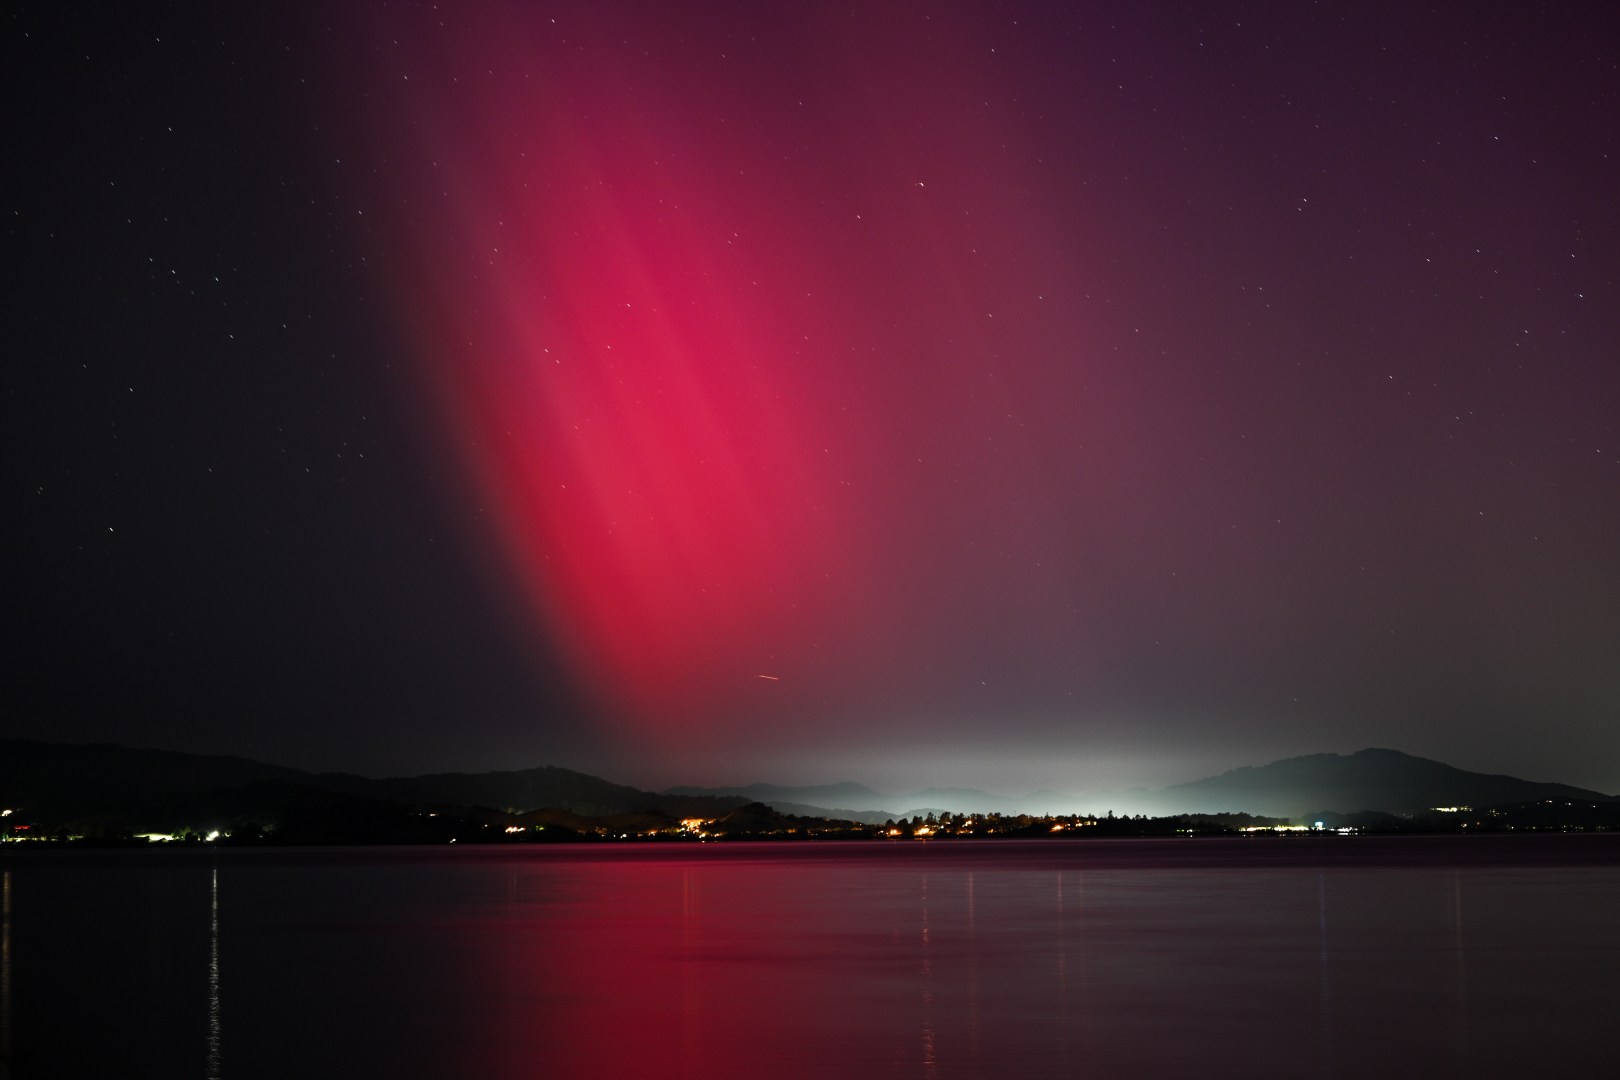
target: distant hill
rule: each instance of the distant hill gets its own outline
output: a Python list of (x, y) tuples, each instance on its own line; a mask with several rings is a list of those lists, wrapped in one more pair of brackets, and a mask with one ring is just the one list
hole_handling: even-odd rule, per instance
[(543, 808), (565, 809), (586, 817), (654, 811), (672, 818), (699, 816), (712, 817), (754, 801), (734, 796), (692, 796), (649, 792), (559, 767), (539, 767), (518, 771), (437, 774), (372, 781), (363, 792), (392, 801), (506, 808), (521, 811)]
[(427, 808), (467, 808), (458, 820), (544, 813), (533, 822), (578, 831), (585, 820), (615, 819), (628, 830), (694, 817), (712, 820), (746, 809), (735, 821), (757, 824), (771, 815), (879, 823), (933, 812), (982, 813), (1238, 813), (1293, 819), (1338, 814), (1414, 815), (1436, 806), (1498, 806), (1558, 799), (1612, 802), (1614, 797), (1568, 785), (1476, 773), (1388, 749), (1296, 757), (1153, 791), (1134, 790), (1082, 801), (1048, 792), (1012, 799), (973, 790), (935, 789), (891, 797), (854, 783), (799, 787), (758, 784), (740, 788), (676, 788), (656, 794), (554, 766), (474, 774), (450, 773), (379, 779), (337, 773), (315, 774), (240, 758), (127, 748), (109, 744), (71, 745), (0, 739), (0, 807), (25, 807), (31, 820), (113, 827), (138, 821), (155, 827), (209, 818), (225, 823), (250, 823), (318, 835), (331, 820), (375, 823), (365, 828), (395, 836), (422, 828)]
[(1510, 776), (1475, 773), (1394, 750), (1369, 748), (1349, 755), (1325, 753), (1291, 758), (1256, 767), (1242, 767), (1210, 778), (1169, 787), (1141, 796), (1160, 813), (1241, 811), (1259, 815), (1293, 817), (1324, 812), (1352, 813), (1364, 810), (1403, 815), (1438, 806), (1487, 806), (1556, 798), (1608, 800), (1610, 796), (1569, 785), (1529, 781)]
[(885, 820), (946, 811), (976, 813), (992, 812), (1013, 814), (1031, 812), (1027, 805), (1032, 800), (1062, 800), (1066, 797), (1044, 792), (1022, 799), (992, 795), (975, 789), (928, 789), (907, 794), (884, 794), (855, 782), (845, 781), (831, 785), (789, 786), (760, 783), (745, 786), (712, 788), (678, 787), (667, 789), (670, 794), (716, 797), (740, 797), (764, 804), (783, 814), (802, 816), (811, 815), (881, 824)]
[(1295, 818), (1326, 813), (1410, 814), (1441, 805), (1487, 806), (1556, 798), (1607, 800), (1609, 796), (1568, 785), (1528, 781), (1510, 776), (1473, 773), (1438, 762), (1387, 749), (1366, 749), (1351, 755), (1315, 754), (1232, 770), (1217, 776), (1156, 790), (1140, 789), (1096, 793), (1083, 797), (1043, 791), (1020, 797), (997, 796), (970, 789), (929, 789), (902, 795), (883, 794), (857, 783), (794, 787), (760, 783), (734, 788), (673, 788), (672, 793), (742, 797), (761, 802), (784, 814), (840, 817), (877, 823), (932, 812), (1022, 814), (1108, 812), (1166, 814), (1239, 812), (1271, 817)]
[(717, 816), (752, 801), (737, 797), (694, 797), (646, 792), (566, 769), (545, 767), (518, 771), (376, 779), (346, 774), (316, 774), (235, 757), (209, 756), (101, 744), (73, 745), (8, 739), (0, 740), (0, 806), (25, 807), (40, 819), (111, 820), (137, 813), (193, 812), (203, 803), (228, 809), (231, 817), (269, 818), (315, 806), (400, 804), (487, 807), (520, 812), (548, 808), (586, 817), (652, 812), (668, 817)]
[(732, 787), (709, 788), (682, 786), (667, 789), (667, 793), (674, 795), (716, 797), (740, 797), (780, 809), (779, 803), (823, 807), (837, 807), (855, 811), (892, 813), (895, 797), (877, 792), (861, 784), (846, 781), (830, 785), (790, 786), (761, 783)]

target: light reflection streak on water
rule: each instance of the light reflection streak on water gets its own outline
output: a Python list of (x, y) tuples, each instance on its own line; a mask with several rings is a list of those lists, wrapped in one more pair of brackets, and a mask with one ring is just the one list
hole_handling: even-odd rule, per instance
[(937, 1033), (934, 1013), (935, 1001), (935, 990), (933, 984), (933, 970), (930, 940), (928, 878), (926, 874), (922, 877), (921, 928), (921, 963), (923, 1016), (922, 1021), (922, 1063), (924, 1074), (931, 1076), (936, 1074), (938, 1063)]
[[(1055, 992), (1058, 1004), (1058, 1014), (1064, 1022), (1081, 1011), (1073, 1007), (1070, 997), (1068, 928), (1065, 923), (1066, 914), (1065, 879), (1064, 871), (1060, 869), (1055, 873), (1055, 887), (1056, 949), (1055, 964), (1056, 986)], [(1063, 1062), (1066, 1068), (1073, 1068), (1073, 1058), (1070, 1045), (1066, 1039), (1062, 1046)]]
[(1319, 1069), (1322, 1075), (1329, 1075), (1332, 1067), (1333, 1055), (1331, 1032), (1332, 1006), (1326, 907), (1326, 872), (1319, 869), (1317, 873), (1318, 915), (1318, 965), (1319, 975), (1317, 1024), (1318, 1028)]
[(11, 994), (12, 976), (11, 917), (12, 907), (12, 873), (8, 868), (0, 876), (0, 1080), (11, 1077), (10, 1062), (13, 1054), (12, 1037), (12, 998)]
[(679, 1050), (682, 1060), (698, 1052), (704, 1002), (698, 959), (700, 906), (692, 867), (687, 866), (682, 868), (680, 884), (680, 983), (680, 1005)]
[(968, 1023), (969, 1047), (975, 1060), (981, 1054), (980, 1006), (980, 994), (981, 990), (975, 903), (975, 877), (973, 871), (968, 871), (966, 878), (967, 916), (968, 998)]
[(208, 994), (208, 1025), (207, 1080), (219, 1080), (222, 1074), (221, 1017), (219, 922), (219, 894), (218, 869), (216, 865), (211, 872), (210, 895)]
[(1462, 871), (1452, 870), (1452, 885), (1453, 956), (1456, 986), (1456, 1051), (1460, 1059), (1466, 1058), (1469, 1048), (1469, 998), (1467, 985), (1466, 952), (1462, 906)]
[(1060, 869), (1056, 874), (1056, 899), (1057, 941), (1056, 970), (1058, 982), (1058, 992), (1060, 999), (1066, 998), (1068, 991), (1068, 970), (1067, 943), (1064, 922), (1065, 907), (1064, 902), (1064, 874)]

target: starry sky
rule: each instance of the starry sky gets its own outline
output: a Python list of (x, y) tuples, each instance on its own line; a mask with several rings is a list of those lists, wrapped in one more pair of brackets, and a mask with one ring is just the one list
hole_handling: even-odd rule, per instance
[(1087, 3), (354, 3), (6, 6), (8, 360), (4, 367), (8, 674), (0, 734), (222, 753), (371, 775), (565, 765), (641, 786), (858, 780), (889, 791), (962, 784), (1009, 793), (1165, 784), (1301, 753), (1388, 746), (1472, 769), (1620, 790), (1620, 16), (1594, 4)]

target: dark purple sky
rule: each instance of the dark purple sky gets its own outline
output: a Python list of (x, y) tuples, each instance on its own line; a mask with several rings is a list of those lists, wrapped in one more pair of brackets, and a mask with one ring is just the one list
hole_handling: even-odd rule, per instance
[(855, 779), (889, 790), (963, 784), (1009, 792), (1165, 783), (1299, 753), (1386, 745), (1472, 769), (1620, 789), (1620, 24), (1596, 5), (1080, 4), (604, 4), (309, 4), (247, 11), (191, 3), (94, 14), (23, 2), (6, 12), (8, 250), (24, 278), (13, 290), (5, 426), (12, 578), (5, 733), (68, 740), (103, 739), (375, 774), (563, 764), (642, 785)]

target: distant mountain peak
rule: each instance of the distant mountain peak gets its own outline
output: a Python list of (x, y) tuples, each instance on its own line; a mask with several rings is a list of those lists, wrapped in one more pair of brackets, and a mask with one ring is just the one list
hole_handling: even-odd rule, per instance
[(1555, 797), (1607, 800), (1609, 796), (1568, 785), (1530, 781), (1507, 775), (1476, 773), (1393, 749), (1372, 747), (1349, 754), (1321, 753), (1282, 759), (1265, 765), (1240, 767), (1210, 778), (1162, 789), (1151, 798), (1167, 812), (1201, 812), (1240, 811), (1271, 816), (1294, 817), (1324, 811), (1349, 813), (1371, 810), (1393, 813), (1411, 813), (1439, 805), (1491, 805)]

